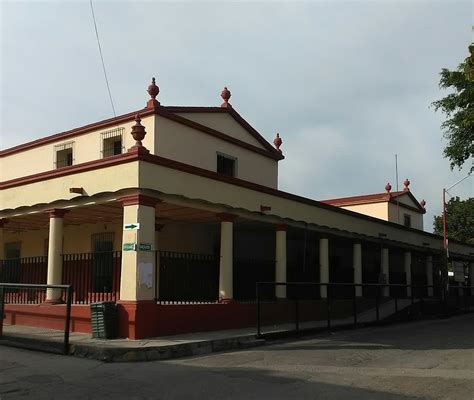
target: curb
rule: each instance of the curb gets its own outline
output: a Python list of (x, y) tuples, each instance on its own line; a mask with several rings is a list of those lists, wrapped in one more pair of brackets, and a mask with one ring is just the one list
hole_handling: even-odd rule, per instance
[(105, 362), (136, 362), (165, 360), (207, 354), (211, 353), (236, 349), (245, 349), (265, 345), (265, 339), (256, 339), (254, 335), (246, 337), (239, 337), (196, 342), (162, 346), (152, 346), (144, 348), (126, 347), (117, 348), (107, 347), (103, 347), (81, 344), (71, 344), (70, 349), (70, 354), (74, 356), (83, 358), (94, 359)]

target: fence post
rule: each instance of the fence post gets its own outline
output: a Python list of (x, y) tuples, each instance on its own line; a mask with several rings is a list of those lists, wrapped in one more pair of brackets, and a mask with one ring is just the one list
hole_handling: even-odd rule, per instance
[(70, 324), (71, 308), (72, 286), (68, 286), (66, 290), (66, 319), (65, 323), (64, 340), (64, 353), (66, 356), (69, 352), (69, 342)]
[[(359, 285), (354, 284), (353, 289), (353, 308), (354, 326), (357, 325), (357, 286)], [(362, 287), (361, 290), (362, 292)]]
[(376, 321), (379, 322), (379, 302), (380, 292), (381, 286), (377, 286), (376, 295)]
[(326, 296), (327, 309), (327, 326), (329, 330), (331, 328), (330, 309), (330, 305), (331, 297), (332, 297), (330, 284), (324, 284), (322, 285), (326, 287), (327, 297)]
[(299, 329), (299, 303), (297, 295), (295, 298), (295, 324), (296, 330), (298, 333)]
[(257, 336), (258, 338), (261, 337), (261, 318), (260, 301), (259, 284), (257, 281), (256, 285), (256, 289), (257, 313)]

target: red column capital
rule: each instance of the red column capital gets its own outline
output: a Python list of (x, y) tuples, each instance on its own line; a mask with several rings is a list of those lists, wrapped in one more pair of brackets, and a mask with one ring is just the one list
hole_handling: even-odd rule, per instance
[(159, 204), (162, 200), (159, 199), (151, 196), (144, 195), (144, 194), (143, 194), (138, 193), (130, 195), (121, 197), (117, 200), (121, 202), (123, 206), (138, 205), (142, 205), (151, 207), (155, 207), (158, 202)]
[(69, 211), (70, 210), (60, 209), (50, 209), (45, 211), (49, 216), (49, 218), (64, 218), (64, 217)]
[(234, 221), (238, 216), (234, 214), (230, 213), (227, 213), (223, 212), (225, 213), (220, 213), (216, 214), (219, 219), (223, 222), (234, 222)]

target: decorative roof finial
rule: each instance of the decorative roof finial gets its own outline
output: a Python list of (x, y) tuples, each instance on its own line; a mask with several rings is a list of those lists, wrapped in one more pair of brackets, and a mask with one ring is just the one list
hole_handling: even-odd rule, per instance
[(146, 135), (145, 127), (141, 123), (141, 118), (138, 112), (135, 117), (135, 122), (136, 122), (134, 126), (132, 126), (132, 130), (131, 134), (135, 141), (135, 145), (130, 148), (127, 152), (132, 152), (144, 154), (149, 154), (149, 150), (148, 150), (143, 146), (142, 141)]
[(420, 205), (421, 205), (423, 209), (425, 209), (426, 203), (426, 202), (423, 198), (420, 203)]
[(410, 183), (411, 183), (408, 179), (407, 177), (404, 182), (404, 187), (403, 191), (406, 192), (408, 192), (410, 190), (409, 187)]
[(392, 187), (389, 182), (385, 185), (385, 191), (386, 189), (387, 193), (391, 193), (390, 192), (392, 188)]
[(224, 101), (225, 102), (221, 104), (221, 107), (225, 108), (227, 107), (231, 107), (231, 105), (229, 102), (230, 96), (231, 98), (231, 92), (225, 86), (221, 93), (221, 96)]
[(160, 103), (156, 98), (159, 93), (159, 88), (156, 84), (155, 82), (155, 78), (153, 76), (151, 84), (148, 87), (147, 91), (151, 97), (151, 98), (147, 103), (147, 108), (153, 108), (157, 107), (161, 104)]
[(280, 147), (282, 143), (282, 139), (280, 138), (279, 133), (277, 133), (275, 138), (273, 142), (275, 146), (277, 151), (281, 153), (282, 153)]

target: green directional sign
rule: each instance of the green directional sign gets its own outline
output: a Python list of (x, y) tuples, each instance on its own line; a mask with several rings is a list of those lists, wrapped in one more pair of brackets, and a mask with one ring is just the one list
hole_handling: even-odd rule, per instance
[(134, 251), (136, 248), (136, 243), (123, 243), (123, 251)]
[(149, 243), (141, 243), (138, 245), (138, 249), (141, 250), (148, 251), (152, 250), (152, 245)]
[(140, 229), (140, 223), (127, 223), (129, 224), (124, 224), (123, 227), (124, 230), (136, 230)]

